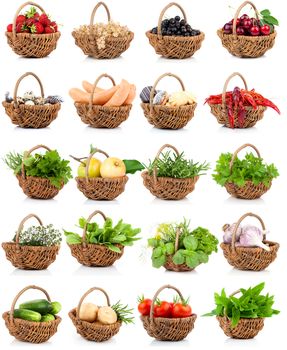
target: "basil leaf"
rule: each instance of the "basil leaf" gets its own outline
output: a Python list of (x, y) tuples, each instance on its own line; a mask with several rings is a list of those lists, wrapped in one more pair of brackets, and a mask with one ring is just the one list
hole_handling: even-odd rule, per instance
[(277, 26), (279, 25), (279, 21), (274, 17), (270, 15), (266, 16), (264, 16), (263, 19), (265, 22), (271, 25), (275, 25)]
[(188, 236), (184, 238), (183, 243), (184, 247), (189, 250), (195, 251), (196, 250), (198, 245), (198, 241), (195, 237), (191, 236)]
[(124, 163), (126, 167), (126, 174), (133, 174), (137, 172), (137, 171), (141, 171), (145, 169), (144, 165), (139, 161), (137, 160), (123, 160)]
[(166, 257), (163, 255), (162, 255), (158, 257), (153, 259), (152, 262), (153, 267), (158, 268), (159, 268), (164, 265), (166, 261)]
[(172, 243), (168, 243), (166, 244), (165, 245), (166, 249), (166, 253), (169, 255), (175, 254), (174, 253), (174, 249), (175, 251), (174, 244)]
[(177, 265), (183, 264), (185, 262), (185, 258), (184, 255), (183, 255), (181, 250), (178, 250), (174, 255), (172, 259), (173, 262)]
[(263, 10), (259, 13), (263, 16), (269, 16), (271, 14), (270, 10), (266, 9)]

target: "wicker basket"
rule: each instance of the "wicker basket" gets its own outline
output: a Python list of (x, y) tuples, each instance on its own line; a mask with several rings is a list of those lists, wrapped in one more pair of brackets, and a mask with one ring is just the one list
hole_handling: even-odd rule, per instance
[(16, 320), (13, 316), (15, 307), (18, 300), (21, 295), (30, 289), (35, 289), (40, 291), (44, 293), (46, 297), (49, 302), (51, 301), (50, 297), (46, 290), (38, 286), (30, 285), (21, 290), (16, 296), (13, 301), (10, 312), (5, 312), (2, 316), (5, 321), (5, 324), (9, 331), (10, 335), (15, 337), (16, 339), (20, 341), (39, 344), (48, 341), (57, 331), (58, 326), (62, 320), (59, 316), (55, 316), (55, 320), (47, 322), (34, 322), (16, 318)]
[(232, 55), (243, 58), (256, 58), (261, 56), (265, 54), (267, 50), (271, 49), (274, 45), (276, 36), (276, 31), (270, 35), (262, 36), (255, 36), (255, 37), (236, 34), (236, 23), (242, 9), (247, 5), (251, 5), (253, 7), (257, 19), (261, 19), (257, 9), (253, 3), (249, 1), (245, 1), (237, 10), (234, 17), (233, 24), (233, 34), (224, 34), (223, 29), (218, 29), (217, 33), (222, 42), (223, 47), (225, 47)]
[(71, 157), (76, 160), (82, 162), (80, 161), (86, 160), (85, 167), (85, 177), (76, 177), (77, 186), (80, 191), (89, 199), (94, 200), (113, 200), (119, 196), (120, 194), (124, 192), (126, 183), (127, 183), (128, 179), (126, 175), (122, 177), (112, 178), (103, 178), (99, 177), (93, 178), (88, 177), (88, 171), (90, 162), (92, 158), (95, 153), (100, 153), (104, 155), (108, 158), (109, 156), (107, 153), (99, 149), (93, 150), (88, 157), (77, 158), (72, 156)]
[(61, 35), (60, 32), (57, 32), (49, 34), (42, 34), (20, 33), (16, 33), (16, 21), (17, 17), (23, 8), (29, 5), (36, 7), (43, 13), (45, 13), (44, 9), (36, 3), (28, 1), (19, 7), (15, 15), (13, 22), (13, 28), (12, 32), (6, 32), (7, 41), (9, 45), (16, 54), (24, 57), (33, 58), (40, 58), (48, 56), (52, 51), (56, 49), (57, 42)]
[[(228, 193), (234, 197), (242, 199), (246, 199), (250, 200), (259, 198), (269, 190), (272, 184), (272, 182), (271, 181), (269, 187), (262, 183), (260, 183), (257, 185), (253, 184), (253, 182), (248, 180), (249, 181), (246, 181), (245, 185), (241, 187), (233, 183), (229, 182), (225, 184), (225, 187)], [(238, 148), (234, 153), (231, 160), (230, 165), (230, 170), (232, 171), (233, 164), (236, 158), (238, 153), (242, 150), (247, 147), (250, 147), (254, 149), (257, 154), (259, 158), (261, 157), (259, 151), (254, 145), (250, 144), (244, 144), (244, 145)]]
[[(80, 33), (75, 30), (71, 33), (75, 40), (75, 44), (80, 47), (85, 55), (99, 59), (112, 59), (118, 57), (129, 48), (130, 44), (134, 37), (134, 32), (129, 31), (128, 35), (119, 37), (107, 37), (105, 41), (105, 48), (98, 48), (97, 43), (98, 36), (91, 34)], [(97, 9), (102, 6), (105, 8), (109, 23), (111, 20), (110, 12), (107, 6), (104, 2), (99, 2), (95, 7), (92, 12), (90, 20), (90, 26), (94, 25), (94, 19)]]
[(25, 77), (29, 76), (33, 76), (38, 82), (40, 86), (41, 92), (41, 97), (44, 98), (44, 91), (43, 86), (38, 76), (31, 72), (27, 72), (20, 77), (17, 81), (15, 86), (14, 93), (13, 101), (11, 102), (3, 101), (2, 104), (5, 109), (6, 114), (10, 117), (12, 123), (23, 128), (44, 128), (48, 126), (51, 122), (57, 118), (61, 105), (60, 103), (45, 105), (31, 105), (19, 104), (17, 101), (17, 96), (18, 88), (20, 83)]
[(266, 230), (265, 225), (262, 219), (258, 215), (251, 213), (247, 213), (240, 217), (233, 232), (231, 244), (223, 243), (220, 245), (223, 251), (225, 257), (230, 265), (238, 269), (243, 270), (261, 271), (266, 269), (276, 258), (279, 247), (279, 244), (275, 242), (266, 241), (266, 236), (264, 235), (263, 243), (267, 244), (270, 248), (270, 251), (267, 251), (259, 247), (244, 247), (240, 246), (236, 247), (235, 244), (236, 237), (235, 234), (239, 226), (243, 220), (247, 217), (254, 217), (258, 219), (261, 224), (263, 230)]
[[(243, 76), (239, 72), (235, 72), (228, 77), (224, 85), (222, 96), (222, 104), (212, 104), (208, 103), (211, 109), (211, 113), (216, 117), (218, 123), (223, 125), (229, 128), (232, 128), (229, 121), (227, 108), (226, 103), (226, 94), (228, 85), (230, 81), (233, 77), (237, 76), (241, 78), (244, 84), (245, 90), (249, 90), (248, 89), (246, 81)], [(238, 119), (237, 113), (235, 113), (234, 118), (234, 128), (248, 128), (252, 127), (259, 121), (264, 117), (264, 113), (268, 107), (262, 106), (257, 106), (257, 110), (250, 106), (244, 106), (245, 116), (243, 124), (241, 125)]]
[(42, 270), (47, 269), (49, 265), (55, 261), (60, 248), (60, 245), (48, 246), (37, 246), (19, 245), (19, 237), (24, 227), (25, 222), (30, 218), (34, 218), (38, 221), (41, 226), (43, 225), (41, 219), (37, 215), (33, 214), (28, 214), (20, 223), (15, 238), (15, 242), (6, 242), (1, 244), (6, 254), (6, 258), (11, 262), (13, 266), (20, 269), (29, 270)]
[(150, 45), (154, 48), (156, 53), (164, 57), (169, 58), (184, 59), (193, 56), (196, 51), (200, 49), (202, 42), (206, 36), (201, 32), (199, 35), (191, 37), (162, 36), (161, 29), (161, 23), (165, 13), (170, 7), (175, 6), (180, 10), (185, 20), (187, 21), (187, 17), (185, 12), (183, 8), (178, 4), (174, 2), (171, 2), (161, 11), (158, 22), (158, 34), (153, 34), (149, 31), (146, 32), (146, 35), (149, 40)]
[(178, 80), (181, 86), (183, 91), (185, 91), (185, 87), (181, 79), (177, 76), (171, 73), (167, 73), (162, 75), (157, 79), (152, 88), (150, 95), (150, 103), (141, 103), (141, 106), (144, 112), (145, 117), (147, 118), (148, 122), (157, 128), (168, 129), (180, 129), (186, 126), (189, 121), (193, 118), (195, 109), (197, 105), (195, 101), (189, 105), (175, 107), (162, 105), (154, 105), (153, 102), (157, 84), (165, 77), (173, 77)]
[(72, 256), (76, 258), (80, 264), (91, 267), (107, 267), (113, 265), (115, 261), (121, 258), (124, 252), (124, 246), (117, 244), (116, 245), (121, 251), (120, 253), (114, 252), (104, 245), (96, 244), (87, 244), (86, 239), (86, 234), (87, 226), (90, 222), (93, 217), (98, 214), (102, 216), (102, 218), (106, 221), (106, 217), (102, 211), (96, 210), (87, 218), (86, 224), (83, 230), (82, 240), (82, 244), (69, 244)]
[[(199, 178), (198, 176), (191, 178), (185, 178), (181, 179), (177, 178), (161, 177), (157, 177), (157, 171), (154, 167), (153, 175), (149, 175), (148, 171), (144, 171), (142, 174), (144, 186), (155, 196), (161, 199), (168, 200), (179, 200), (185, 198), (189, 193), (193, 192), (195, 185)], [(165, 148), (169, 148), (173, 149), (176, 154), (179, 155), (178, 150), (173, 146), (169, 144), (164, 144), (159, 150), (155, 158), (158, 159), (160, 155)]]
[(102, 74), (95, 81), (92, 93), (91, 92), (90, 102), (88, 103), (75, 102), (74, 104), (77, 110), (77, 112), (83, 122), (88, 125), (95, 128), (106, 128), (111, 129), (119, 127), (122, 122), (126, 121), (129, 116), (132, 105), (115, 106), (111, 106), (93, 105), (93, 98), (97, 85), (102, 78), (106, 78), (110, 79), (114, 87), (116, 85), (114, 79), (110, 76), (106, 74)]
[(186, 338), (189, 333), (193, 330), (195, 321), (198, 315), (193, 314), (189, 317), (183, 318), (170, 318), (154, 317), (154, 305), (158, 296), (162, 290), (167, 289), (172, 289), (176, 291), (182, 301), (185, 301), (180, 291), (176, 287), (169, 285), (165, 285), (156, 292), (151, 305), (150, 316), (141, 316), (141, 320), (143, 324), (144, 328), (147, 332), (149, 336), (161, 341), (180, 341)]
[(78, 313), (85, 298), (91, 293), (96, 290), (100, 291), (105, 295), (108, 307), (110, 304), (110, 300), (108, 295), (104, 289), (97, 287), (93, 287), (86, 292), (81, 298), (77, 307), (73, 309), (69, 312), (69, 316), (77, 330), (77, 333), (86, 339), (90, 341), (100, 342), (107, 341), (119, 332), (122, 322), (118, 320), (116, 323), (109, 325), (102, 324), (99, 322), (89, 322), (80, 320)]
[[(23, 161), (22, 166), (21, 174), (16, 175), (20, 186), (25, 194), (30, 198), (37, 199), (51, 199), (55, 197), (59, 192), (59, 190), (63, 188), (64, 184), (62, 184), (61, 188), (57, 188), (51, 183), (49, 179), (31, 176), (26, 176), (25, 171), (25, 166)], [(44, 145), (37, 145), (29, 150), (29, 151), (25, 153), (23, 160), (29, 157), (32, 152), (40, 148), (43, 148), (50, 152), (50, 148)]]

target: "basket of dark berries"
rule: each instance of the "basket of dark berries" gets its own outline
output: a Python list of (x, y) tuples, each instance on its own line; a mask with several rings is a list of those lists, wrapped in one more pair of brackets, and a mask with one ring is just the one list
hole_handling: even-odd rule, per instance
[[(31, 72), (27, 72), (18, 79), (15, 85), (13, 97), (10, 97), (9, 93), (6, 92), (5, 99), (2, 103), (6, 113), (14, 124), (23, 128), (44, 128), (57, 118), (61, 105), (63, 101), (61, 97), (57, 95), (49, 96), (45, 97), (42, 83), (39, 77), (35, 74)], [(18, 96), (18, 89), (22, 80), (30, 75), (35, 78), (39, 84), (41, 92), (41, 96), (36, 96), (33, 91), (27, 91), (22, 96)]]
[[(211, 109), (211, 113), (215, 116), (219, 124), (221, 124), (229, 128), (249, 128), (253, 126), (264, 117), (264, 113), (268, 107), (272, 108), (280, 115), (280, 111), (275, 104), (258, 93), (254, 89), (248, 90), (246, 81), (240, 73), (236, 72), (228, 77), (224, 85), (222, 94), (209, 96), (206, 100)], [(238, 76), (243, 81), (244, 89), (240, 89), (237, 85), (232, 91), (227, 91), (228, 84), (233, 78)]]
[[(179, 4), (172, 2), (165, 7), (160, 14), (158, 22), (158, 26), (146, 32), (146, 36), (148, 37), (150, 43), (154, 48), (156, 53), (164, 57), (182, 59), (191, 57), (200, 48), (205, 36), (203, 32), (193, 29), (188, 23), (186, 14), (183, 8)], [(183, 18), (176, 16), (172, 18), (167, 18), (163, 19), (166, 12), (171, 6), (176, 6), (181, 11)]]
[[(9, 45), (15, 53), (21, 56), (26, 57), (40, 58), (48, 56), (52, 51), (56, 49), (57, 42), (60, 37), (60, 33), (58, 30), (58, 26), (56, 22), (51, 20), (42, 7), (35, 3), (31, 2), (26, 2), (17, 9), (13, 23), (7, 26), (6, 36)], [(31, 5), (31, 8), (23, 14), (20, 13), (25, 7)], [(41, 14), (38, 13), (37, 9), (41, 10)]]
[[(245, 1), (237, 10), (233, 19), (229, 22), (225, 24), (223, 28), (218, 30), (217, 33), (221, 40), (224, 47), (234, 56), (245, 58), (256, 58), (265, 54), (267, 50), (271, 49), (274, 45), (276, 36), (275, 26), (279, 25), (278, 20), (272, 16), (270, 11), (268, 9), (264, 9), (259, 13), (255, 5), (249, 1)], [(256, 17), (249, 17), (246, 13), (239, 17), (241, 11), (246, 5), (250, 5), (254, 11)]]

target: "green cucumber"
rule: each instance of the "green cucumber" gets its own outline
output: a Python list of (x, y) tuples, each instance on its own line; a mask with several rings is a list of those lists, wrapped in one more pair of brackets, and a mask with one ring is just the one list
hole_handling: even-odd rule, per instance
[(55, 319), (54, 315), (50, 314), (47, 314), (42, 316), (40, 321), (43, 322), (47, 322), (54, 321)]
[(51, 302), (52, 310), (49, 312), (54, 315), (59, 313), (61, 311), (62, 307), (62, 305), (58, 302)]
[(28, 301), (19, 305), (19, 308), (22, 309), (26, 309), (34, 311), (39, 313), (42, 315), (44, 315), (50, 313), (52, 309), (52, 306), (50, 302), (45, 299), (36, 299), (38, 300), (34, 300)]
[(14, 318), (17, 318), (29, 321), (38, 322), (42, 321), (41, 320), (41, 314), (37, 312), (31, 310), (25, 309), (15, 309), (14, 312)]

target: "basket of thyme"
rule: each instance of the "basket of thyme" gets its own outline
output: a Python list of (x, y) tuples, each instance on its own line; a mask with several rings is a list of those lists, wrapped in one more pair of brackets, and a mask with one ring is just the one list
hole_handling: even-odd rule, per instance
[[(52, 224), (44, 226), (40, 218), (34, 214), (30, 214), (24, 217), (20, 223), (16, 234), (11, 242), (5, 242), (1, 244), (6, 254), (6, 258), (11, 262), (14, 267), (26, 270), (43, 270), (48, 268), (48, 266), (54, 262), (59, 251), (61, 240), (61, 235), (60, 231), (54, 228)], [(38, 221), (39, 225), (33, 225), (24, 230), (24, 225), (30, 218), (34, 218)]]
[[(196, 163), (192, 160), (185, 159), (184, 152), (180, 153), (175, 147), (169, 144), (164, 144), (159, 150), (154, 160), (149, 162), (149, 165), (145, 166), (147, 170), (142, 173), (144, 186), (155, 196), (161, 199), (170, 200), (179, 200), (184, 198), (194, 190), (195, 184), (201, 175), (204, 175), (209, 168), (209, 164), (205, 162), (203, 163)], [(166, 148), (170, 148), (175, 152), (171, 153), (170, 151), (164, 152), (162, 151)]]

